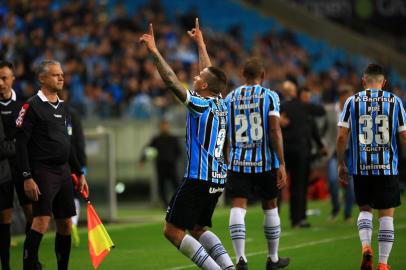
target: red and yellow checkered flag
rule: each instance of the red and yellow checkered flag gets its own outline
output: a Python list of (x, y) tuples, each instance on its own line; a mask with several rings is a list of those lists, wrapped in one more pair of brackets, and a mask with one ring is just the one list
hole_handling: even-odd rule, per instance
[[(96, 270), (103, 260), (114, 246), (114, 244), (98, 216), (88, 197), (88, 193), (84, 191), (80, 193), (87, 202), (87, 211), (88, 233), (88, 243), (90, 258), (93, 266)], [(74, 182), (77, 187), (78, 181), (76, 175), (72, 175)]]

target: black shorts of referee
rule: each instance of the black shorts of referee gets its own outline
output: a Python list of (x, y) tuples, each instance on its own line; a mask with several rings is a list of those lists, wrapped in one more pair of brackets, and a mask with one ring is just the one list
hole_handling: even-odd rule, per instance
[(224, 185), (217, 184), (207, 181), (192, 179), (187, 179), (185, 178), (173, 196), (167, 209), (166, 220), (167, 222), (172, 224), (181, 229), (193, 230), (195, 226), (208, 227), (212, 227), (212, 216), (217, 203), (220, 196), (224, 190)]
[(17, 179), (14, 175), (12, 180), (2, 184), (0, 184), (0, 211), (7, 209), (13, 208), (14, 196), (14, 191), (15, 189), (19, 202), (20, 206), (24, 206), (30, 204), (31, 204), (31, 200), (26, 196), (24, 189), (24, 183), (22, 179), (14, 180)]
[(74, 203), (73, 186), (69, 164), (57, 165), (52, 165), (37, 163), (32, 166), (32, 174), (34, 180), (38, 186), (40, 193), (38, 201), (32, 202), (33, 217), (42, 216), (52, 216), (56, 219), (65, 219), (76, 215), (76, 212)]

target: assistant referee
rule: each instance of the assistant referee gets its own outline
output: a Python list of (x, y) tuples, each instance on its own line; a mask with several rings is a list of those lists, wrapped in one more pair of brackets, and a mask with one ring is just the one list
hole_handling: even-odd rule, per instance
[(19, 130), (16, 137), (17, 158), (21, 168), (21, 174), (24, 179), (24, 189), (27, 195), (33, 202), (33, 223), (24, 245), (24, 253), (23, 264), (25, 270), (38, 269), (38, 251), (43, 234), (47, 231), (48, 225), (53, 214), (56, 226), (55, 251), (59, 270), (68, 269), (68, 264), (71, 246), (71, 217), (75, 215), (75, 211), (71, 171), (79, 176), (80, 190), (88, 190), (87, 182), (81, 170), (75, 153), (71, 144), (72, 127), (70, 116), (62, 100), (58, 99), (58, 94), (63, 88), (64, 81), (62, 68), (59, 62), (52, 60), (45, 60), (38, 66), (37, 75), (41, 88), (36, 95), (28, 100), (23, 106), (16, 121), (16, 125)]

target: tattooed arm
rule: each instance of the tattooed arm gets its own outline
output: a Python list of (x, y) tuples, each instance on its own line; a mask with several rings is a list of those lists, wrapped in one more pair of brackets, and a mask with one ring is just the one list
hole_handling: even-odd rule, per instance
[(149, 29), (149, 33), (141, 36), (140, 41), (144, 43), (151, 54), (153, 58), (154, 62), (161, 77), (165, 84), (179, 100), (183, 103), (187, 100), (187, 91), (180, 82), (172, 69), (167, 63), (162, 56), (158, 50), (155, 43), (152, 24), (150, 24)]

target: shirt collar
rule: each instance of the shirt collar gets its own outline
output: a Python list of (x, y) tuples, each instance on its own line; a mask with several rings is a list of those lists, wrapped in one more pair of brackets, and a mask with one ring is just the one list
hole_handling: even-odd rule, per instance
[[(44, 102), (49, 102), (48, 98), (47, 98), (41, 90), (39, 90), (37, 95), (38, 95), (40, 99)], [(63, 100), (59, 99), (59, 98), (57, 95), (58, 102), (63, 102)]]
[(12, 89), (11, 92), (12, 90), (12, 95), (11, 99), (12, 101), (16, 101), (17, 98), (16, 95), (15, 91)]

